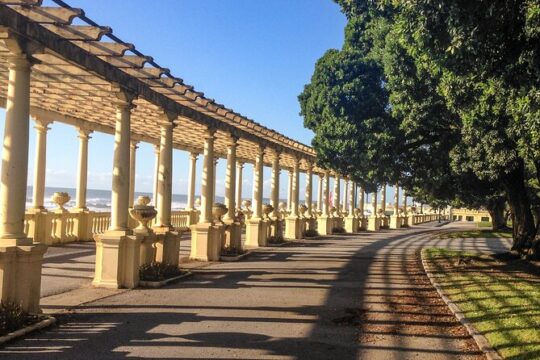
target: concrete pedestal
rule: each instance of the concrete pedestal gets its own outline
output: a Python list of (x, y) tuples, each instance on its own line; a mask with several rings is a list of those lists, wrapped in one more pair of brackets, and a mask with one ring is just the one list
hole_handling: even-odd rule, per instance
[(295, 216), (290, 216), (285, 219), (285, 231), (284, 238), (289, 240), (300, 239), (302, 238), (302, 227), (304, 223), (299, 217)]
[(345, 231), (349, 233), (356, 233), (358, 230), (358, 220), (356, 217), (352, 216), (349, 216), (345, 218)]
[(252, 217), (245, 222), (246, 230), (246, 235), (244, 247), (248, 248), (254, 248), (267, 246), (267, 231), (269, 226), (268, 222), (264, 221), (260, 218), (256, 218)]
[(332, 233), (332, 223), (333, 223), (331, 218), (325, 215), (322, 215), (317, 218), (317, 230), (320, 236), (321, 235), (331, 235)]
[(272, 221), (271, 225), (271, 236), (272, 236), (276, 239), (283, 239), (284, 235), (283, 227), (285, 226), (284, 224), (284, 220), (279, 219), (281, 220), (275, 219), (277, 220)]
[(96, 248), (96, 256), (95, 275), (92, 284), (97, 287), (114, 288), (134, 288), (138, 286), (139, 278), (140, 244), (142, 240), (142, 236), (133, 235), (128, 231), (109, 231), (103, 234), (95, 236)]
[(390, 223), (389, 225), (390, 229), (397, 229), (401, 228), (401, 219), (400, 217), (396, 215), (392, 215), (391, 217), (390, 215)]
[(242, 249), (241, 236), (242, 228), (240, 222), (229, 221), (225, 221), (225, 246), (231, 249), (235, 249), (239, 251)]
[(52, 243), (50, 235), (51, 231), (50, 227), (50, 223), (48, 216), (48, 211), (43, 208), (35, 208), (31, 209), (27, 209), (27, 213), (31, 215), (30, 217), (28, 231), (27, 236), (35, 242), (37, 242), (48, 245)]
[(41, 273), (43, 256), (47, 249), (47, 246), (43, 244), (33, 244), (25, 246), (0, 246), (0, 298), (2, 302), (12, 302), (20, 304), (23, 310), (35, 314), (40, 312), (39, 306), (40, 296)]
[(156, 232), (157, 241), (155, 243), (156, 254), (155, 255), (156, 261), (177, 266), (179, 262), (180, 233), (173, 231), (165, 231), (161, 233)]
[(141, 236), (140, 255), (140, 265), (149, 264), (155, 261), (156, 257), (156, 247), (155, 245), (157, 241), (157, 237), (154, 233), (144, 232), (137, 232), (135, 229), (135, 233), (137, 236)]
[(379, 231), (380, 229), (380, 218), (375, 216), (370, 216), (368, 219), (367, 231)]
[(201, 261), (219, 261), (221, 250), (221, 237), (217, 228), (210, 223), (199, 223), (191, 226), (191, 231), (192, 237), (190, 259)]
[(310, 230), (317, 230), (317, 219), (313, 217), (311, 217), (306, 219), (307, 223), (307, 224), (306, 228)]

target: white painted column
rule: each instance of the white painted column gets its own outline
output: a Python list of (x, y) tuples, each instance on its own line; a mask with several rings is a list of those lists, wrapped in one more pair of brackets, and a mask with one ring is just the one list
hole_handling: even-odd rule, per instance
[(136, 173), (136, 151), (138, 148), (138, 141), (131, 141), (130, 148), (130, 184), (129, 199), (128, 203), (130, 208), (134, 206), (135, 189)]
[(402, 201), (404, 209), (403, 210), (403, 214), (406, 215), (407, 215), (407, 196), (405, 191), (403, 188), (402, 193)]
[(214, 168), (214, 151), (215, 129), (208, 129), (205, 134), (204, 139), (204, 155), (202, 179), (201, 200), (201, 210), (200, 223), (213, 223), (212, 213), (213, 201), (214, 197), (213, 192), (214, 184), (214, 176), (213, 172)]
[(373, 213), (372, 216), (376, 216), (377, 214), (377, 192), (374, 192), (372, 195), (372, 209)]
[(317, 196), (317, 209), (320, 211), (322, 211), (323, 186), (322, 185), (324, 177), (324, 175), (320, 174), (318, 176)]
[(187, 210), (195, 210), (195, 192), (196, 174), (196, 170), (198, 154), (193, 152), (190, 155), (189, 171), (187, 201)]
[(160, 159), (159, 161), (160, 151), (160, 146), (159, 144), (154, 146), (155, 161), (154, 172), (153, 194), (153, 204), (156, 209), (157, 209), (158, 201), (158, 185), (159, 171), (159, 167)]
[(235, 190), (236, 184), (236, 154), (238, 143), (238, 137), (231, 136), (227, 145), (227, 163), (225, 185), (225, 205), (228, 209), (227, 213), (224, 217), (225, 220), (234, 220), (237, 205), (236, 204)]
[(237, 208), (240, 208), (242, 204), (242, 195), (243, 175), (243, 170), (244, 164), (240, 162), (237, 162), (236, 167), (237, 167), (236, 188), (236, 204)]
[(307, 162), (306, 178), (305, 199), (305, 201), (307, 209), (306, 216), (310, 218), (313, 216), (312, 211), (312, 188), (313, 188), (312, 184), (313, 174), (312, 172), (313, 166), (311, 162)]
[(115, 105), (116, 110), (115, 140), (113, 165), (112, 184), (111, 219), (109, 231), (124, 231), (128, 230), (129, 183), (130, 147), (130, 130), (131, 102), (125, 98), (117, 101)]
[(256, 156), (256, 160), (253, 171), (253, 198), (252, 196), (253, 211), (252, 218), (258, 219), (262, 218), (262, 212), (263, 190), (263, 166), (264, 148), (263, 146), (259, 146)]
[(291, 216), (296, 217), (299, 215), (298, 207), (299, 203), (299, 163), (300, 163), (299, 159), (295, 158), (293, 170), (291, 195), (292, 196), (291, 201)]
[(288, 182), (287, 201), (287, 207), (289, 211), (292, 211), (292, 201), (293, 181), (293, 175), (294, 171), (291, 169), (289, 169), (288, 172)]
[(92, 131), (84, 128), (79, 128), (79, 155), (77, 173), (76, 199), (75, 208), (79, 210), (87, 210), (87, 187), (88, 165), (88, 144)]
[(216, 197), (216, 182), (217, 166), (220, 158), (216, 157), (214, 159), (213, 167), (214, 165), (213, 174), (214, 178), (213, 187), (213, 197), (214, 195), (213, 201), (214, 203), (217, 202)]
[(277, 217), (279, 212), (279, 199), (280, 177), (280, 153), (275, 150), (272, 165), (271, 191), (271, 204), (273, 208), (273, 213), (274, 217)]
[(30, 91), (30, 74), (31, 66), (28, 60), (22, 56), (13, 56), (8, 59), (8, 65), (9, 71), (7, 87), (6, 112), (2, 158), (1, 186), (0, 191), (0, 209), (1, 225), (0, 246), (22, 245), (31, 244), (31, 240), (26, 238), (24, 231), (24, 221), (26, 201), (26, 190), (28, 171), (29, 125)]
[[(173, 152), (172, 135), (174, 126), (172, 122), (168, 122), (160, 124), (160, 145), (158, 183), (157, 210), (156, 225), (165, 228), (171, 228), (171, 213), (172, 191), (172, 180)], [(166, 120), (170, 120), (168, 116)]]
[(47, 133), (50, 128), (48, 126), (50, 122), (46, 120), (35, 117), (36, 141), (34, 171), (33, 194), (33, 209), (44, 209), (44, 199), (45, 187), (46, 169), (47, 137)]
[(322, 195), (322, 208), (321, 208), (323, 215), (328, 216), (329, 214), (329, 184), (330, 178), (329, 173), (327, 170), (324, 174)]

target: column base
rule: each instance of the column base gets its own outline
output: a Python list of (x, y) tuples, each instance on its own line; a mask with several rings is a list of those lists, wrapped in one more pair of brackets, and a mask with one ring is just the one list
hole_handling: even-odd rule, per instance
[(227, 221), (225, 221), (225, 246), (231, 249), (238, 250), (239, 253), (242, 249), (242, 244), (241, 239), (242, 231), (242, 227), (240, 223), (230, 220)]
[(92, 285), (97, 287), (112, 288), (134, 288), (138, 286), (139, 279), (140, 245), (143, 237), (139, 235), (132, 235), (130, 231), (107, 231), (106, 233), (95, 236), (96, 248), (96, 253), (95, 276)]
[(332, 234), (333, 224), (332, 218), (326, 215), (322, 215), (317, 218), (317, 230), (320, 236), (321, 235), (330, 235)]
[(285, 219), (285, 231), (284, 238), (292, 240), (297, 239), (301, 239), (303, 234), (302, 233), (304, 222), (299, 217), (295, 216), (290, 216)]
[(37, 314), (40, 312), (39, 304), (40, 298), (41, 275), (43, 256), (47, 249), (46, 245), (37, 243), (32, 245), (12, 246), (6, 246), (0, 245), (0, 298), (2, 302), (13, 302), (21, 305), (22, 309), (28, 313)]
[(160, 232), (156, 231), (157, 240), (155, 244), (155, 261), (168, 264), (178, 266), (179, 262), (180, 233), (175, 231), (166, 230)]
[(401, 219), (400, 217), (396, 215), (391, 215), (390, 218), (389, 228), (392, 229), (397, 229), (401, 228)]
[(380, 229), (380, 218), (375, 216), (370, 216), (368, 219), (367, 231), (379, 231)]
[(284, 220), (278, 219), (276, 219), (271, 222), (270, 227), (271, 227), (270, 236), (274, 238), (276, 242), (277, 241), (282, 240), (284, 237), (284, 233), (283, 229), (284, 225)]
[(269, 222), (258, 218), (253, 217), (245, 221), (246, 230), (245, 247), (248, 248), (254, 248), (267, 246), (268, 240), (268, 232)]
[(401, 227), (408, 227), (409, 225), (408, 221), (408, 217), (407, 215), (403, 215), (399, 218), (401, 218)]
[(27, 237), (33, 239), (33, 242), (40, 243), (48, 245), (52, 244), (51, 231), (51, 222), (49, 216), (49, 212), (44, 208), (31, 208), (25, 212), (29, 215), (28, 222), (28, 230)]
[(201, 223), (190, 226), (192, 235), (191, 246), (190, 259), (201, 261), (219, 261), (222, 246), (220, 233), (218, 228), (211, 223)]
[(156, 261), (156, 248), (157, 236), (153, 232), (145, 230), (135, 229), (134, 231), (135, 235), (139, 236), (142, 238), (140, 246), (140, 265), (144, 265), (149, 264)]
[(358, 219), (352, 216), (347, 216), (349, 217), (345, 218), (345, 231), (348, 233), (356, 233), (358, 230)]

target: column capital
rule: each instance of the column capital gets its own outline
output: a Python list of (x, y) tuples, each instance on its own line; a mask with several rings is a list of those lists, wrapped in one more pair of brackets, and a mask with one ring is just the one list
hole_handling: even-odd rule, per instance
[(236, 167), (242, 169), (243, 169), (244, 165), (244, 162), (238, 161), (236, 163)]
[(207, 127), (204, 132), (204, 138), (207, 139), (213, 139), (215, 138), (216, 128), (211, 127)]
[(190, 159), (195, 161), (199, 158), (197, 157), (201, 154), (194, 152), (190, 152)]
[(238, 146), (239, 136), (236, 135), (232, 133), (229, 133), (228, 135), (227, 142), (228, 143), (226, 143), (228, 147), (234, 146)]
[(51, 129), (47, 126), (53, 123), (53, 121), (48, 119), (46, 119), (40, 116), (32, 116), (33, 120), (34, 120), (35, 124), (34, 128), (39, 132), (46, 132)]
[(131, 148), (138, 149), (138, 147), (139, 141), (137, 140), (131, 140), (130, 144)]
[(136, 107), (133, 102), (136, 98), (136, 94), (133, 93), (122, 88), (117, 84), (112, 84), (111, 89), (114, 95), (113, 104), (117, 110), (130, 110)]
[(78, 138), (81, 139), (87, 140), (91, 138), (90, 135), (94, 131), (84, 127), (80, 127), (77, 129), (78, 133)]

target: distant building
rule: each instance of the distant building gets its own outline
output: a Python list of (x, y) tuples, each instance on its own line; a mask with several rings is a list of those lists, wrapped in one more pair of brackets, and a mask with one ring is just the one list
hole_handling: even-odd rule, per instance
[(492, 220), (490, 215), (488, 211), (484, 209), (477, 209), (454, 208), (452, 211), (452, 218), (454, 221), (477, 222), (491, 222)]

